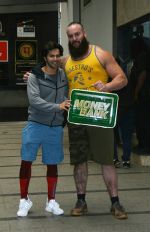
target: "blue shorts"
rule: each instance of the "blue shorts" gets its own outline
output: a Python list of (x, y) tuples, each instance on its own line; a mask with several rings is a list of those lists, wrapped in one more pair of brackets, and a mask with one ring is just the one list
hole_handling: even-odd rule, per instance
[(32, 161), (36, 160), (37, 154), (40, 147), (42, 148), (42, 162), (45, 164), (56, 164), (60, 163), (63, 159), (64, 158), (63, 147), (63, 127), (61, 126), (56, 127), (52, 127), (34, 122), (29, 121), (25, 127), (22, 132), (22, 143), (21, 154), (22, 160), (28, 161)]

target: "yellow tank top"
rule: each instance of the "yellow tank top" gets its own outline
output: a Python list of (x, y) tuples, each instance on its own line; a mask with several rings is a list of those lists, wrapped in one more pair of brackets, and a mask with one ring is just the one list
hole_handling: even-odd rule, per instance
[(72, 60), (71, 57), (69, 57), (66, 63), (65, 68), (66, 74), (68, 78), (70, 93), (72, 89), (80, 89), (97, 90), (91, 85), (93, 84), (99, 80), (100, 80), (104, 83), (107, 83), (108, 81), (108, 75), (96, 56), (95, 51), (95, 46), (92, 46), (92, 48), (90, 54), (86, 57), (81, 60)]

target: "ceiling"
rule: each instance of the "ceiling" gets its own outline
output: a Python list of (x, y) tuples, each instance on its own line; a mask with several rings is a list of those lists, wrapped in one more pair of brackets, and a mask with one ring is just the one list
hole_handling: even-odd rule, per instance
[(22, 5), (26, 5), (41, 4), (48, 4), (60, 2), (67, 2), (67, 0), (0, 0), (0, 6), (7, 6)]

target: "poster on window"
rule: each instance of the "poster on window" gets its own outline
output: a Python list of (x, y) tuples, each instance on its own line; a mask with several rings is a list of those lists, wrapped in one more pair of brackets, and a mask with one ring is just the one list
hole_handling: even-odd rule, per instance
[(22, 26), (18, 26), (17, 29), (17, 37), (35, 37), (35, 27), (32, 25), (24, 25)]
[(16, 46), (15, 44), (16, 49), (15, 56), (15, 73), (17, 77), (17, 80), (21, 80), (23, 78), (23, 74), (26, 72), (31, 70), (37, 63), (37, 41), (35, 40), (16, 40)]
[(3, 40), (5, 41), (0, 40), (0, 62), (8, 62), (8, 41)]

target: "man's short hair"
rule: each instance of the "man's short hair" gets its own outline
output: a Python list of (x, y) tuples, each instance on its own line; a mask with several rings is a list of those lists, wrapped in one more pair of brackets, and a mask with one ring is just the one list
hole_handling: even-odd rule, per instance
[(63, 47), (61, 45), (54, 41), (48, 41), (46, 45), (45, 45), (43, 49), (42, 54), (43, 57), (47, 57), (47, 56), (49, 52), (50, 51), (54, 49), (59, 49), (60, 55), (61, 56), (63, 56)]
[(82, 25), (83, 24), (77, 21), (71, 21), (73, 22), (69, 23), (67, 27), (69, 27), (76, 24), (80, 25), (83, 30), (84, 28), (84, 26)]

